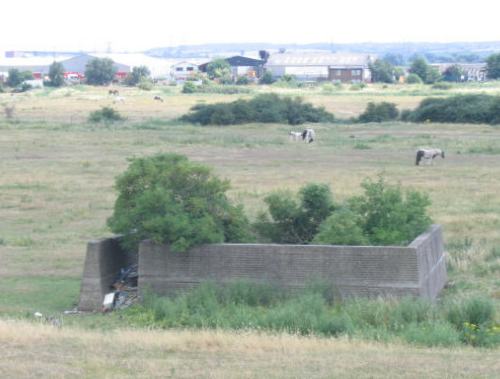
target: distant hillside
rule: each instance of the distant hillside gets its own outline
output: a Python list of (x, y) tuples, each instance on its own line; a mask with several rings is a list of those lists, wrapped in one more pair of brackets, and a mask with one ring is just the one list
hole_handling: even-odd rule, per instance
[(218, 55), (238, 54), (242, 53), (253, 55), (259, 50), (277, 51), (281, 49), (292, 50), (320, 50), (324, 51), (364, 53), (382, 56), (389, 54), (403, 65), (417, 55), (423, 55), (431, 62), (481, 62), (489, 55), (496, 52), (500, 52), (500, 40), (491, 42), (464, 42), (442, 43), (420, 42), (398, 43), (362, 43), (342, 44), (328, 43), (294, 44), (250, 43), (227, 43), (179, 46), (173, 47), (161, 47), (151, 49), (145, 52), (150, 55), (160, 57), (179, 58), (210, 57)]

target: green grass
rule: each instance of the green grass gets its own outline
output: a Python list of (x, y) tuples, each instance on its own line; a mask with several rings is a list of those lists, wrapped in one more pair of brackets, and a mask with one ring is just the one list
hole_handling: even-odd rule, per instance
[(80, 282), (78, 278), (55, 277), (35, 277), (2, 277), (0, 284), (0, 294), (0, 315), (7, 316), (26, 316), (31, 317), (34, 312), (40, 312), (44, 314), (59, 312), (66, 310), (73, 309), (76, 305), (76, 300), (79, 293), (80, 286)]

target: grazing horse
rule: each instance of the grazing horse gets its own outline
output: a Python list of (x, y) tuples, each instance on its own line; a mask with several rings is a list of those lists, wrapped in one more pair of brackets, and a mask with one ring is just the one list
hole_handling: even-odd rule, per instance
[(119, 96), (119, 91), (116, 89), (110, 89), (108, 92), (109, 95), (112, 95)]
[(125, 98), (121, 96), (117, 96), (115, 97), (113, 102), (116, 103), (123, 103), (125, 102)]
[(435, 158), (439, 156), (441, 156), (444, 160), (445, 156), (445, 152), (439, 149), (419, 149), (416, 153), (416, 165), (419, 165), (422, 159), (424, 159), (427, 163), (428, 164), (433, 164), (434, 157)]
[(302, 132), (298, 132), (290, 131), (289, 134), (291, 140), (294, 141), (298, 141), (301, 137), (302, 139)]
[(165, 101), (161, 98), (163, 97), (158, 96), (154, 96), (154, 100), (156, 100), (161, 102)]
[(303, 131), (301, 135), (304, 142), (309, 143), (313, 142), (315, 138), (315, 131), (312, 129), (308, 128)]

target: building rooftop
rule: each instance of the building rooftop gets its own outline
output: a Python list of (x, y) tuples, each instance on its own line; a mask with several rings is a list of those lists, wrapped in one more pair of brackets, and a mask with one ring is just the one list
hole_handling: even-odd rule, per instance
[(266, 65), (269, 66), (367, 66), (372, 61), (374, 57), (366, 54), (338, 53), (277, 53), (271, 55)]

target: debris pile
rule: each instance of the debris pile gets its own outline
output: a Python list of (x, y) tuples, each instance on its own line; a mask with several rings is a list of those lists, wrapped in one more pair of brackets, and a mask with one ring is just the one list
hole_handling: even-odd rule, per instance
[(105, 295), (103, 303), (103, 312), (107, 312), (116, 309), (124, 309), (137, 302), (138, 298), (137, 288), (138, 282), (138, 264), (133, 264), (126, 268), (122, 268), (111, 286), (114, 291)]

